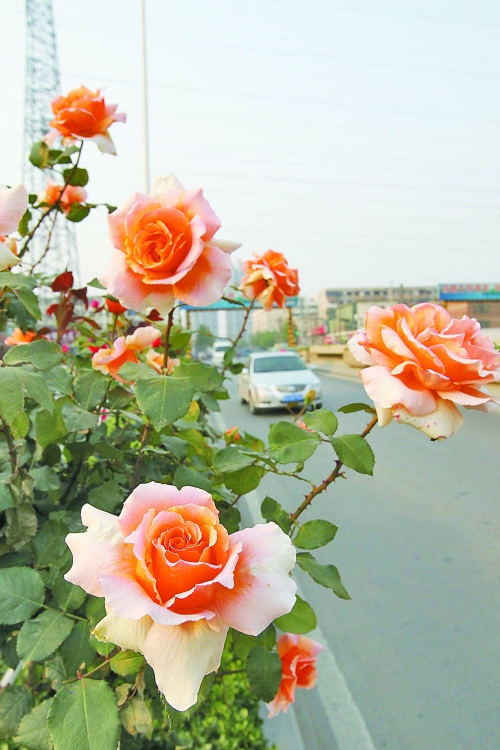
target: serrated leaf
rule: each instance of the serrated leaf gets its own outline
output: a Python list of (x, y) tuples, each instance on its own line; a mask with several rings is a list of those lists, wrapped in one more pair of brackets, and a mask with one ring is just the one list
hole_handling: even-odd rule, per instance
[(299, 529), (296, 536), (293, 541), (296, 547), (308, 550), (315, 549), (324, 546), (334, 539), (338, 529), (338, 527), (326, 520), (312, 520), (304, 523)]
[(320, 436), (316, 433), (311, 433), (300, 428), (289, 422), (281, 421), (271, 426), (269, 433), (269, 455), (275, 460), (280, 463), (297, 463), (305, 461), (313, 454), (321, 440)]
[(278, 654), (269, 650), (262, 646), (257, 646), (253, 648), (248, 657), (247, 664), (247, 674), (252, 690), (257, 697), (266, 702), (271, 702), (277, 693), (281, 682), (282, 674), (282, 669), (281, 660)]
[(204, 392), (216, 389), (222, 385), (224, 379), (222, 374), (217, 368), (197, 362), (191, 363), (184, 363), (175, 368), (170, 378), (180, 381), (184, 381), (192, 385), (196, 391)]
[(24, 287), (20, 287), (13, 290), (15, 295), (23, 306), (32, 317), (37, 320), (41, 320), (42, 318), (37, 296), (30, 290)]
[(144, 663), (144, 658), (141, 654), (131, 650), (123, 650), (111, 658), (110, 663), (112, 671), (121, 676), (125, 676), (135, 674), (140, 670)]
[(13, 624), (24, 621), (33, 615), (42, 605), (44, 601), (44, 586), (40, 575), (35, 571), (26, 567), (12, 567), (0, 569), (0, 624)]
[(150, 738), (153, 728), (153, 721), (151, 713), (148, 707), (142, 698), (136, 696), (125, 703), (120, 713), (121, 722), (127, 732), (131, 735), (142, 734)]
[(63, 643), (60, 650), (63, 658), (65, 668), (68, 678), (75, 677), (82, 663), (87, 666), (91, 664), (95, 658), (95, 652), (90, 644), (90, 627), (88, 622), (78, 621), (75, 625), (69, 636)]
[(147, 378), (137, 381), (136, 392), (138, 404), (144, 415), (149, 418), (156, 430), (159, 431), (165, 426), (184, 416), (190, 407), (194, 388), (192, 383), (174, 379), (173, 376), (157, 375), (153, 378)]
[(316, 431), (324, 433), (329, 437), (334, 435), (338, 427), (338, 421), (334, 413), (327, 409), (317, 409), (312, 412), (304, 414), (303, 420), (307, 427)]
[(342, 583), (338, 569), (333, 565), (325, 565), (321, 564), (309, 553), (299, 553), (296, 560), (301, 569), (308, 573), (315, 582), (325, 587), (330, 588), (340, 599), (350, 600), (351, 598)]
[(91, 430), (97, 426), (99, 418), (97, 414), (93, 414), (74, 403), (67, 401), (62, 408), (62, 416), (67, 428), (68, 432), (75, 432)]
[(316, 628), (317, 624), (316, 616), (311, 606), (297, 595), (295, 604), (290, 613), (275, 619), (275, 625), (284, 632), (296, 634), (305, 634), (310, 632)]
[(52, 698), (43, 701), (36, 706), (28, 713), (24, 715), (19, 726), (14, 740), (19, 746), (28, 750), (51, 750), (52, 746), (48, 730), (47, 719), (49, 709), (52, 702)]
[(289, 533), (291, 525), (290, 514), (284, 510), (280, 503), (267, 495), (261, 505), (261, 516), (268, 522), (274, 522), (287, 534)]
[(0, 272), (0, 288), (8, 287), (13, 290), (22, 287), (32, 289), (36, 287), (38, 282), (33, 276), (28, 276), (18, 273), (13, 273), (9, 271)]
[[(73, 186), (84, 187), (87, 185), (89, 177), (86, 169), (78, 167), (71, 167), (62, 171), (65, 183)], [(63, 197), (64, 200), (64, 194)]]
[(141, 379), (156, 379), (157, 372), (149, 366), (131, 362), (127, 362), (119, 369), (119, 374), (125, 381), (134, 382)]
[(4, 419), (15, 434), (15, 438), (23, 436), (23, 425), (18, 421), (24, 414), (24, 389), (20, 374), (16, 368), (2, 367), (0, 370), (0, 416)]
[(176, 471), (173, 480), (173, 484), (179, 489), (185, 486), (193, 486), (211, 492), (211, 484), (209, 479), (201, 473), (189, 468), (188, 466), (180, 465)]
[(112, 689), (106, 682), (89, 679), (80, 679), (73, 683), (63, 686), (54, 697), (48, 716), (49, 731), (56, 750), (116, 750), (119, 734), (119, 721), (116, 697)]
[(229, 490), (239, 495), (247, 494), (258, 487), (265, 471), (260, 467), (251, 465), (233, 472), (228, 472), (223, 475), (224, 483)]
[(32, 542), (32, 546), (35, 554), (36, 566), (40, 568), (51, 566), (58, 567), (67, 548), (65, 538), (68, 532), (67, 526), (60, 521), (48, 520), (37, 533)]
[(69, 211), (66, 215), (67, 220), (77, 223), (83, 220), (89, 215), (90, 211), (90, 207), (77, 203), (73, 203)]
[(73, 379), (71, 374), (61, 366), (58, 366), (45, 373), (44, 377), (50, 389), (65, 395), (71, 396), (73, 393)]
[(78, 609), (83, 603), (87, 595), (85, 591), (77, 585), (71, 583), (67, 581), (60, 575), (56, 580), (52, 588), (52, 593), (59, 607), (64, 611), (72, 611)]
[(44, 409), (51, 413), (53, 409), (53, 400), (46, 381), (46, 376), (29, 370), (23, 366), (16, 369), (20, 377), (27, 395), (35, 401)]
[(75, 398), (83, 408), (89, 411), (93, 411), (98, 404), (102, 403), (106, 393), (107, 380), (99, 371), (91, 370), (79, 376), (75, 383)]
[(89, 493), (89, 503), (94, 506), (109, 513), (113, 513), (123, 502), (126, 496), (123, 489), (114, 479), (94, 487)]
[(163, 445), (168, 452), (172, 454), (172, 456), (180, 461), (184, 460), (186, 458), (188, 450), (188, 445), (186, 441), (180, 438), (173, 436), (161, 435), (160, 438)]
[(31, 470), (31, 474), (35, 482), (35, 488), (40, 491), (45, 492), (56, 490), (60, 487), (60, 482), (59, 477), (55, 470), (47, 465), (37, 467)]
[(214, 469), (222, 473), (236, 471), (251, 465), (254, 463), (255, 459), (248, 455), (242, 454), (235, 446), (229, 446), (217, 452), (214, 458), (213, 465)]
[(337, 411), (344, 413), (353, 413), (361, 411), (364, 411), (371, 414), (375, 414), (375, 410), (371, 405), (364, 403), (360, 402), (358, 403), (354, 403), (342, 406)]
[(38, 369), (44, 371), (49, 370), (59, 364), (62, 359), (62, 352), (61, 347), (57, 344), (44, 339), (40, 339), (21, 346), (14, 346), (7, 351), (4, 357), (4, 362), (9, 365), (23, 363), (27, 363), (31, 364)]
[(68, 636), (73, 628), (74, 623), (65, 617), (64, 613), (48, 609), (33, 620), (26, 621), (20, 630), (17, 641), (17, 649), (19, 657), (25, 662), (42, 661), (52, 654), (64, 641)]
[(347, 434), (331, 440), (332, 445), (339, 458), (345, 466), (363, 474), (372, 475), (375, 462), (375, 457), (373, 451), (367, 441), (361, 435), (353, 434)]
[(32, 697), (30, 692), (25, 686), (9, 686), (0, 692), (0, 739), (10, 740), (16, 732), (23, 716), (32, 709)]
[(52, 414), (46, 410), (39, 411), (35, 417), (35, 429), (37, 442), (44, 448), (48, 445), (59, 442), (68, 433), (68, 429), (63, 418), (62, 413), (63, 406), (67, 403), (67, 397), (63, 397), (55, 402)]

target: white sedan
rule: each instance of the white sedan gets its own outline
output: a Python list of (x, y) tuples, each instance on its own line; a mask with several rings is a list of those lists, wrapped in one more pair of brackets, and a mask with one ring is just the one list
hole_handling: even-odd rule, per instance
[(273, 352), (255, 353), (250, 356), (248, 364), (242, 371), (238, 378), (238, 393), (242, 403), (247, 402), (251, 413), (254, 414), (262, 410), (301, 405), (308, 394), (314, 390), (315, 396), (311, 406), (321, 407), (321, 384), (319, 379), (300, 357), (293, 351)]

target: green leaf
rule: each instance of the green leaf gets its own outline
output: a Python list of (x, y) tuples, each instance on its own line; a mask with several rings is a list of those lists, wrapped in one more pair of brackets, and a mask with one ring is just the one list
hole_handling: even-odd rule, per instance
[(166, 425), (171, 424), (186, 414), (191, 404), (194, 388), (192, 383), (176, 379), (172, 376), (157, 375), (152, 378), (142, 379), (137, 382), (136, 393), (139, 407), (145, 416), (150, 419), (155, 428), (158, 432)]
[(151, 367), (131, 362), (127, 362), (119, 369), (119, 375), (125, 380), (131, 382), (135, 382), (141, 379), (156, 379), (157, 373)]
[(123, 502), (125, 498), (123, 488), (114, 480), (110, 480), (93, 488), (89, 493), (89, 503), (93, 506), (112, 514)]
[(283, 508), (277, 501), (267, 495), (261, 505), (261, 516), (268, 522), (274, 522), (287, 534), (289, 533), (291, 525), (290, 514), (286, 511)]
[(185, 486), (193, 486), (211, 492), (211, 482), (206, 476), (186, 466), (183, 465), (178, 467), (173, 478), (173, 484), (179, 489)]
[(37, 296), (31, 291), (23, 287), (20, 287), (14, 290), (14, 293), (24, 307), (31, 316), (37, 320), (41, 320), (42, 318)]
[(40, 141), (33, 144), (30, 151), (29, 160), (32, 165), (42, 170), (44, 170), (49, 163), (50, 156), (49, 153), (50, 150), (48, 145), (44, 141)]
[(63, 557), (67, 549), (65, 538), (68, 532), (66, 525), (60, 521), (48, 520), (37, 533), (32, 542), (32, 546), (35, 553), (36, 567), (41, 568), (51, 566), (59, 567)]
[(79, 376), (75, 383), (75, 398), (83, 408), (89, 411), (93, 411), (98, 404), (102, 403), (106, 392), (107, 380), (99, 371), (91, 370)]
[(63, 406), (67, 403), (67, 397), (63, 397), (55, 402), (52, 414), (46, 410), (39, 411), (35, 417), (35, 429), (37, 441), (43, 449), (48, 445), (59, 442), (69, 432), (62, 415)]
[(254, 463), (255, 459), (248, 455), (241, 454), (235, 446), (229, 446), (217, 452), (216, 456), (214, 457), (213, 468), (222, 473), (236, 471), (251, 465)]
[(20, 367), (15, 369), (19, 374), (25, 390), (28, 396), (34, 400), (44, 409), (52, 413), (53, 407), (53, 400), (46, 381), (46, 376), (29, 370), (25, 367)]
[(10, 740), (17, 730), (21, 720), (24, 715), (31, 710), (32, 704), (32, 697), (30, 692), (25, 686), (10, 686), (0, 692), (0, 739)]
[(52, 654), (64, 641), (68, 636), (73, 628), (73, 622), (65, 617), (64, 613), (48, 609), (33, 620), (26, 621), (20, 630), (17, 641), (17, 650), (20, 657), (26, 663), (33, 661), (42, 661)]
[(0, 272), (0, 287), (8, 287), (13, 290), (20, 288), (34, 289), (37, 285), (37, 280), (32, 276), (26, 276), (19, 273), (13, 273), (9, 271)]
[(87, 283), (87, 287), (88, 286), (99, 289), (104, 290), (106, 289), (106, 287), (102, 285), (100, 281), (95, 277), (91, 281)]
[(375, 414), (375, 409), (368, 404), (359, 402), (360, 403), (354, 403), (342, 406), (338, 410), (339, 412), (346, 413), (353, 413), (355, 412), (364, 411), (371, 414)]
[(317, 409), (310, 413), (306, 413), (303, 418), (307, 427), (318, 432), (321, 432), (330, 437), (334, 435), (338, 427), (338, 421), (334, 413), (327, 409)]
[[(24, 389), (20, 374), (16, 368), (1, 367), (0, 370), (0, 415), (5, 420), (16, 437), (24, 437), (27, 431), (23, 430), (23, 425), (22, 420), (24, 405)], [(21, 345), (14, 348), (23, 348)]]
[(31, 617), (42, 605), (44, 601), (44, 586), (40, 575), (35, 571), (26, 567), (12, 567), (0, 569), (0, 624), (13, 624), (21, 622)]
[(23, 215), (20, 221), (18, 226), (18, 230), (19, 234), (23, 237), (28, 234), (29, 228), (29, 224), (31, 220), (32, 216), (31, 212), (28, 208)]
[(373, 475), (375, 460), (374, 453), (365, 438), (357, 434), (347, 434), (331, 440), (332, 445), (339, 458), (345, 466), (363, 474)]
[(249, 654), (247, 664), (247, 673), (251, 688), (254, 693), (257, 697), (265, 702), (271, 702), (277, 693), (281, 682), (282, 674), (282, 669), (281, 660), (278, 654), (269, 650), (263, 646), (255, 646)]
[(73, 203), (66, 217), (70, 221), (76, 223), (80, 222), (86, 218), (89, 214), (91, 209), (87, 206), (77, 203)]
[(305, 634), (310, 632), (316, 628), (317, 624), (316, 616), (311, 606), (297, 595), (294, 606), (291, 612), (278, 618), (274, 621), (276, 626), (284, 632), (296, 634)]
[(337, 531), (338, 527), (326, 520), (312, 520), (304, 523), (299, 529), (296, 536), (293, 541), (296, 547), (308, 550), (315, 549), (324, 546), (334, 539)]
[(37, 467), (31, 470), (31, 475), (35, 481), (35, 487), (38, 491), (47, 492), (59, 489), (60, 485), (59, 477), (55, 470), (47, 465), (43, 465), (45, 466)]
[(62, 416), (67, 428), (68, 432), (76, 432), (90, 430), (94, 429), (97, 426), (99, 418), (97, 414), (90, 413), (85, 409), (69, 401), (62, 406)]
[(269, 455), (279, 463), (297, 463), (305, 461), (313, 454), (321, 440), (320, 436), (316, 433), (311, 433), (304, 430), (289, 422), (281, 421), (271, 426), (269, 433)]
[(76, 167), (71, 167), (63, 171), (63, 176), (65, 183), (74, 186), (80, 187), (84, 187), (87, 185), (89, 178), (87, 170), (83, 168)]
[(65, 395), (72, 396), (73, 392), (73, 379), (71, 374), (61, 366), (57, 366), (49, 371), (43, 376), (46, 381), (49, 388), (54, 391)]
[(320, 585), (331, 589), (340, 599), (350, 600), (351, 598), (342, 583), (338, 569), (333, 565), (324, 565), (319, 563), (309, 552), (305, 553), (299, 553), (297, 556), (297, 563), (303, 570), (309, 574), (314, 581)]
[(40, 339), (31, 343), (20, 346), (15, 346), (9, 349), (4, 357), (4, 362), (9, 365), (23, 363), (27, 363), (31, 364), (38, 369), (44, 371), (49, 370), (59, 364), (62, 359), (62, 352), (61, 347), (57, 344), (44, 339)]
[(59, 607), (64, 611), (70, 611), (77, 610), (83, 603), (86, 597), (86, 592), (80, 587), (65, 580), (62, 576), (58, 576), (52, 588), (52, 593)]
[(207, 392), (200, 395), (199, 399), (203, 404), (207, 410), (211, 411), (220, 412), (221, 410), (218, 400), (215, 397), (213, 393)]
[(111, 658), (110, 663), (112, 671), (121, 676), (136, 674), (140, 670), (144, 663), (144, 658), (141, 654), (131, 650), (123, 650)]
[(119, 721), (116, 697), (112, 689), (106, 682), (89, 679), (82, 679), (64, 686), (56, 693), (48, 715), (48, 726), (55, 750), (77, 750), (116, 750), (119, 736)]
[(28, 750), (51, 750), (52, 746), (48, 730), (47, 720), (48, 712), (52, 702), (52, 697), (43, 701), (36, 706), (28, 713), (23, 716), (14, 740), (19, 746)]
[(220, 515), (220, 523), (225, 527), (229, 534), (233, 533), (239, 530), (240, 525), (241, 521), (241, 514), (237, 507), (234, 507), (223, 510)]
[(90, 628), (88, 622), (78, 621), (71, 632), (69, 636), (63, 643), (61, 647), (61, 652), (63, 659), (65, 668), (68, 678), (75, 677), (82, 664), (89, 665), (95, 660), (95, 653), (90, 644)]
[(148, 707), (143, 699), (136, 696), (125, 703), (120, 713), (121, 722), (128, 734), (132, 735), (141, 734), (150, 737), (153, 730), (153, 717)]
[(248, 466), (233, 472), (225, 473), (223, 477), (225, 486), (233, 492), (239, 495), (247, 494), (258, 487), (262, 478), (264, 471), (260, 466)]
[(171, 453), (173, 457), (180, 461), (184, 460), (186, 458), (188, 450), (188, 445), (186, 441), (174, 436), (161, 435), (160, 438), (163, 445), (169, 453)]
[(216, 389), (222, 385), (224, 377), (217, 368), (197, 362), (193, 363), (184, 363), (175, 368), (170, 378), (177, 380), (182, 380), (192, 385), (197, 391), (204, 392)]

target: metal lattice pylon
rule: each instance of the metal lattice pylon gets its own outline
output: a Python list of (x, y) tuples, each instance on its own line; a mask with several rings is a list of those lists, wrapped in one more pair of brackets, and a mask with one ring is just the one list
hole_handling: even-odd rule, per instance
[[(45, 188), (46, 174), (31, 165), (28, 158), (33, 143), (41, 140), (48, 131), (51, 117), (51, 102), (60, 92), (60, 80), (52, 5), (52, 0), (26, 0), (26, 20), (27, 28), (23, 160), (23, 181), (30, 193), (40, 194)], [(30, 244), (29, 259), (34, 262), (44, 255), (43, 259), (37, 269), (48, 276), (52, 276), (67, 269), (72, 270), (76, 281), (79, 275), (76, 241), (74, 230), (63, 216), (58, 215), (54, 223), (51, 215), (40, 227)], [(48, 242), (50, 249), (45, 255)]]

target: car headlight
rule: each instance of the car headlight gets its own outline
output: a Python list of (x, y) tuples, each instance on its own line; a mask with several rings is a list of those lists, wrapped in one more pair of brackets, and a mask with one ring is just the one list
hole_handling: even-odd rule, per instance
[(265, 394), (268, 395), (273, 393), (273, 387), (266, 384), (258, 384), (257, 383), (256, 388), (261, 394)]

